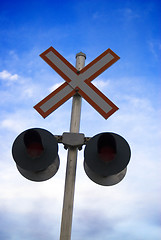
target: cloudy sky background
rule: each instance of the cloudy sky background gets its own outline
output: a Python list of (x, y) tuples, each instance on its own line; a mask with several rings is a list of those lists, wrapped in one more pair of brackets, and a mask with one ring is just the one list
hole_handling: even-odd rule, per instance
[(43, 51), (52, 46), (64, 56), (69, 62), (75, 66), (75, 54), (81, 51), (87, 54), (86, 65), (109, 47), (121, 58), (93, 82), (106, 96), (118, 106), (119, 110), (106, 120), (87, 103), (83, 100), (82, 104), (81, 125), (80, 132), (91, 137), (98, 133), (108, 131), (122, 135), (130, 143), (132, 155), (127, 174), (122, 182), (112, 187), (103, 187), (92, 182), (86, 175), (83, 168), (83, 151), (79, 152), (75, 193), (75, 200), (72, 233), (72, 240), (130, 240), (161, 240), (161, 210), (160, 199), (161, 183), (160, 178), (161, 166), (160, 162), (161, 156), (160, 152), (161, 135), (160, 120), (161, 114), (160, 93), (161, 89), (160, 78), (161, 43), (160, 39), (161, 33), (160, 19), (161, 4), (159, 0), (123, 0), (109, 0), (55, 1), (46, 0), (32, 1), (12, 1), (6, 0), (1, 2), (0, 12), (0, 157), (0, 240), (55, 240), (59, 239), (67, 151), (59, 143), (60, 168), (56, 175), (48, 181), (39, 183), (29, 181), (21, 176), (17, 170), (11, 155), (12, 144), (17, 135), (28, 128), (39, 127), (46, 129), (57, 135), (69, 131), (71, 107), (71, 99), (44, 120), (32, 107), (45, 97), (63, 81), (39, 56)]

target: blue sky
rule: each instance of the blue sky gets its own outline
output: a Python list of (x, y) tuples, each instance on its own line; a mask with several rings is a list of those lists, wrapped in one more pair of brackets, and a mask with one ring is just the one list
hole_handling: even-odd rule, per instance
[(161, 138), (160, 121), (161, 113), (160, 96), (161, 86), (160, 82), (161, 32), (160, 19), (161, 4), (159, 0), (123, 0), (118, 0), (54, 1), (45, 0), (33, 1), (11, 1), (7, 0), (1, 1), (0, 12), (0, 122), (0, 147), (1, 154), (0, 165), (1, 169), (0, 180), (0, 240), (47, 240), (54, 240), (59, 239), (62, 204), (67, 151), (59, 144), (60, 168), (56, 175), (46, 182), (37, 183), (29, 181), (21, 176), (17, 170), (11, 155), (12, 144), (17, 135), (28, 128), (39, 127), (46, 129), (57, 135), (69, 131), (71, 104), (71, 99), (44, 120), (32, 107), (45, 97), (64, 80), (45, 63), (39, 56), (43, 51), (52, 46), (64, 56), (71, 64), (75, 65), (75, 54), (81, 51), (87, 55), (86, 65), (109, 47), (117, 54), (121, 59), (99, 76), (93, 82), (106, 96), (118, 106), (119, 110), (106, 120), (87, 103), (83, 100), (82, 107), (80, 132), (91, 137), (98, 133), (108, 131), (122, 135), (130, 143), (132, 155), (125, 178), (117, 185), (110, 187), (104, 187), (94, 184), (86, 175), (83, 168), (83, 151), (79, 151), (75, 196), (72, 236), (72, 240), (116, 240), (160, 240), (161, 234), (160, 215), (161, 217), (160, 196), (161, 187), (160, 178), (160, 146)]

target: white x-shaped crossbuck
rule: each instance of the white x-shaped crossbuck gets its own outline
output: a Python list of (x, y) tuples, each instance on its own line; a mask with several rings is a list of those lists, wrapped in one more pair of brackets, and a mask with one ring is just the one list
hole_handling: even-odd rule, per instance
[(52, 47), (48, 49), (40, 55), (44, 61), (45, 60), (66, 82), (64, 83), (54, 91), (36, 105), (34, 107), (44, 118), (46, 117), (66, 101), (71, 97), (77, 92), (89, 103), (106, 119), (114, 113), (119, 108), (115, 104), (110, 101), (107, 97), (94, 86), (91, 82), (94, 79), (119, 59), (119, 57), (110, 49), (108, 49), (86, 66), (81, 70), (79, 71), (72, 65), (61, 55)]

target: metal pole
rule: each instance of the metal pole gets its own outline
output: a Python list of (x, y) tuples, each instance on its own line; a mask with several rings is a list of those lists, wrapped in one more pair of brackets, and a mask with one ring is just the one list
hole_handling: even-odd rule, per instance
[[(69, 147), (68, 152), (67, 162), (66, 173), (65, 185), (64, 194), (63, 208), (62, 212), (61, 229), (60, 236), (60, 240), (71, 240), (71, 231), (72, 225), (73, 207), (74, 197), (75, 183), (76, 173), (77, 157), (77, 153), (78, 149), (75, 147)], [(77, 93), (73, 96), (72, 108), (71, 117), (70, 128), (70, 132), (75, 133), (79, 133), (80, 124), (81, 106), (82, 99), (80, 95)], [(81, 52), (76, 55), (76, 67), (79, 72), (84, 66), (85, 64), (86, 55)]]

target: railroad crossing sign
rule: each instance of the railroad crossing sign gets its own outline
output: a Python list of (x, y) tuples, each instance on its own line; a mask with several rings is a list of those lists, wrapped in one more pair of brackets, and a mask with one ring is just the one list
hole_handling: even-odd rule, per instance
[(60, 106), (77, 92), (90, 104), (106, 119), (110, 116), (116, 111), (118, 110), (118, 107), (105, 96), (99, 89), (94, 86), (91, 82), (94, 79), (108, 68), (115, 62), (121, 58), (115, 54), (111, 49), (108, 49), (81, 70), (79, 71), (72, 65), (59, 53), (52, 47), (50, 47), (40, 55), (42, 59), (50, 65), (66, 82), (64, 83), (50, 94), (37, 104), (33, 107), (41, 114), (42, 117), (46, 117), (56, 109)]

